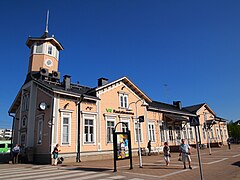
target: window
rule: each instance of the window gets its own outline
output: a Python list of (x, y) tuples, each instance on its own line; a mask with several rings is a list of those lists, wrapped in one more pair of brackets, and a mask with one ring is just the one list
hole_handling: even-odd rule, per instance
[(217, 129), (217, 139), (219, 140), (220, 139), (219, 134), (219, 129)]
[(138, 141), (138, 137), (139, 137), (139, 141), (142, 142), (142, 136), (141, 123), (135, 122), (135, 141), (137, 142)]
[(202, 127), (203, 138), (206, 139), (206, 132), (204, 127)]
[(164, 129), (163, 125), (160, 125), (160, 136), (161, 142), (165, 142), (165, 138)]
[(194, 140), (192, 128), (189, 128), (189, 133), (191, 141), (193, 138)]
[(120, 107), (123, 108), (128, 108), (128, 95), (126, 94), (120, 94)]
[(108, 120), (107, 123), (107, 143), (112, 143), (113, 141), (113, 132), (115, 125), (115, 121)]
[(64, 144), (68, 144), (69, 142), (69, 118), (68, 117), (64, 117), (63, 120), (63, 128), (62, 141)]
[(41, 43), (37, 43), (36, 46), (36, 53), (43, 53), (43, 44)]
[(52, 45), (48, 45), (48, 54), (52, 55), (53, 53), (53, 49)]
[(28, 111), (29, 105), (29, 94), (28, 93), (24, 93), (22, 97), (22, 111)]
[(213, 129), (211, 128), (210, 132), (211, 130), (211, 138), (213, 139), (214, 138)]
[(149, 137), (152, 142), (155, 142), (155, 134), (154, 125), (155, 124), (151, 123), (148, 125), (149, 131)]
[(185, 127), (183, 127), (183, 139), (187, 139), (187, 132)]
[(180, 127), (178, 125), (176, 128), (176, 138), (177, 140), (181, 140), (181, 134)]
[(66, 145), (70, 144), (71, 126), (71, 114), (69, 113), (63, 112), (62, 115), (62, 124), (61, 139), (61, 143), (62, 145)]
[[(127, 128), (128, 128), (129, 131), (130, 129), (129, 122), (129, 118), (121, 118), (121, 122), (124, 122), (121, 124), (122, 130), (122, 132), (127, 132)], [(126, 128), (125, 123), (127, 126)], [(124, 123), (124, 124), (123, 125), (123, 123)]]
[(173, 134), (172, 127), (170, 125), (168, 129), (169, 129), (169, 140), (172, 141), (173, 141)]
[[(39, 119), (38, 124), (38, 139), (37, 143), (40, 144), (42, 144), (42, 140), (43, 130), (43, 119)], [(22, 135), (21, 137), (21, 142), (22, 140)], [(25, 136), (24, 137), (25, 139)]]
[(87, 143), (93, 143), (94, 141), (94, 120), (92, 119), (85, 119), (84, 122), (84, 142)]

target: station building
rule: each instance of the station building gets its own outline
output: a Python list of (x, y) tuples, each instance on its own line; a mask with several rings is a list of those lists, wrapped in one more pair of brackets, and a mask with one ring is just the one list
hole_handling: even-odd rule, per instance
[[(13, 144), (18, 143), (25, 147), (28, 161), (38, 163), (51, 163), (51, 153), (56, 144), (60, 144), (61, 154), (66, 160), (79, 162), (85, 160), (109, 158), (113, 157), (113, 130), (118, 122), (122, 122), (126, 123), (131, 135), (133, 155), (137, 155), (138, 145), (138, 136), (141, 148), (145, 149), (149, 140), (151, 140), (153, 152), (158, 152), (162, 150), (164, 141), (167, 141), (172, 149), (178, 149), (181, 139), (186, 139), (190, 145), (196, 145), (196, 141), (194, 129), (189, 123), (189, 118), (199, 115), (200, 119), (200, 127), (198, 131), (202, 143), (207, 143), (206, 133), (205, 133), (208, 124), (210, 128), (211, 142), (221, 143), (224, 144), (228, 136), (227, 133), (226, 121), (221, 119), (216, 120), (216, 115), (207, 104), (196, 105), (191, 107), (183, 108), (180, 101), (173, 102), (173, 104), (168, 104), (152, 100), (127, 77), (123, 77), (113, 81), (109, 82), (107, 78), (100, 78), (96, 81), (97, 87), (90, 87), (71, 82), (71, 75), (64, 75), (62, 81), (58, 70), (59, 58), (59, 54), (64, 48), (53, 36), (49, 36), (47, 29), (41, 37), (28, 37), (26, 44), (30, 50), (28, 72), (25, 80), (9, 110), (9, 115), (13, 117)], [(126, 131), (126, 126), (118, 125), (116, 131)], [(139, 115), (144, 117), (144, 122), (139, 123), (138, 119)]]

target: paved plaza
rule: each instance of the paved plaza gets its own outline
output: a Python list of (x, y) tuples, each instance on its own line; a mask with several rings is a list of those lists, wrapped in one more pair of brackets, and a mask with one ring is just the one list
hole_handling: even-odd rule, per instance
[[(182, 162), (178, 161), (178, 153), (172, 153), (170, 166), (166, 167), (163, 159), (163, 155), (142, 156), (143, 164), (143, 168), (139, 168), (138, 163), (138, 157), (133, 157), (133, 169), (129, 170), (129, 160), (125, 160), (117, 161), (117, 172), (113, 173), (113, 160), (92, 161), (77, 163), (65, 163), (62, 165), (57, 167), (48, 165), (42, 165), (20, 164), (15, 165), (11, 164), (0, 164), (0, 179), (35, 179), (96, 179), (100, 180), (107, 179), (117, 179), (140, 180), (172, 179), (176, 180), (187, 179), (200, 179), (200, 175), (197, 155), (197, 151), (193, 148), (192, 159), (193, 170), (183, 168)], [(203, 176), (205, 180), (222, 179), (231, 179), (235, 180), (240, 179), (240, 145), (232, 145), (232, 149), (228, 151), (227, 146), (219, 148), (212, 148), (212, 155), (209, 155), (209, 150), (207, 149), (201, 150), (201, 156), (203, 171)]]

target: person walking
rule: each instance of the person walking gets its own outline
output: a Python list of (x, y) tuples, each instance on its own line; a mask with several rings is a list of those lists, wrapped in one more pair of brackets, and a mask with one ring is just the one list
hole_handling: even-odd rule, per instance
[(170, 149), (168, 145), (168, 142), (164, 142), (164, 146), (163, 151), (164, 155), (164, 159), (166, 163), (166, 166), (169, 166), (171, 154), (170, 156)]
[(57, 149), (59, 148), (59, 144), (56, 144), (56, 145), (52, 153), (54, 161), (54, 164), (52, 165), (56, 166), (58, 161), (58, 153), (62, 150)]
[(18, 144), (16, 144), (14, 148), (12, 150), (13, 155), (13, 159), (12, 163), (15, 164), (19, 162), (18, 159), (18, 157), (20, 152), (20, 148)]
[(148, 143), (147, 147), (148, 149), (148, 156), (152, 155), (151, 154), (151, 140), (149, 140)]
[(231, 139), (229, 138), (227, 140), (228, 148), (230, 151), (231, 147)]
[(191, 153), (191, 149), (189, 145), (185, 143), (185, 140), (184, 139), (180, 140), (183, 142), (180, 144), (180, 148), (179, 149), (180, 153), (179, 156), (182, 156), (183, 166), (184, 164), (184, 169), (186, 169), (186, 161), (188, 161), (189, 169), (192, 169), (191, 164), (191, 159), (190, 157)]

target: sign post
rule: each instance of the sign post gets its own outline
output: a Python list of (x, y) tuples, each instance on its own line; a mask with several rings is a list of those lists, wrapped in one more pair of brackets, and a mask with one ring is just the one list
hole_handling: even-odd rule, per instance
[[(118, 123), (117, 123), (113, 132), (113, 141), (114, 159), (114, 172), (117, 172), (117, 165), (116, 161), (119, 160), (130, 159), (130, 169), (133, 169), (132, 162), (132, 157), (131, 140), (131, 136), (130, 131), (129, 131), (127, 126), (126, 123), (120, 122)], [(116, 128), (119, 123), (120, 123), (124, 124), (127, 128), (127, 132), (116, 132)]]
[(196, 145), (198, 156), (199, 165), (200, 169), (200, 179), (203, 180), (202, 163), (201, 161), (199, 149), (198, 136), (196, 128), (196, 126), (199, 126), (199, 118), (197, 117), (190, 117), (190, 126), (194, 126), (195, 131)]

